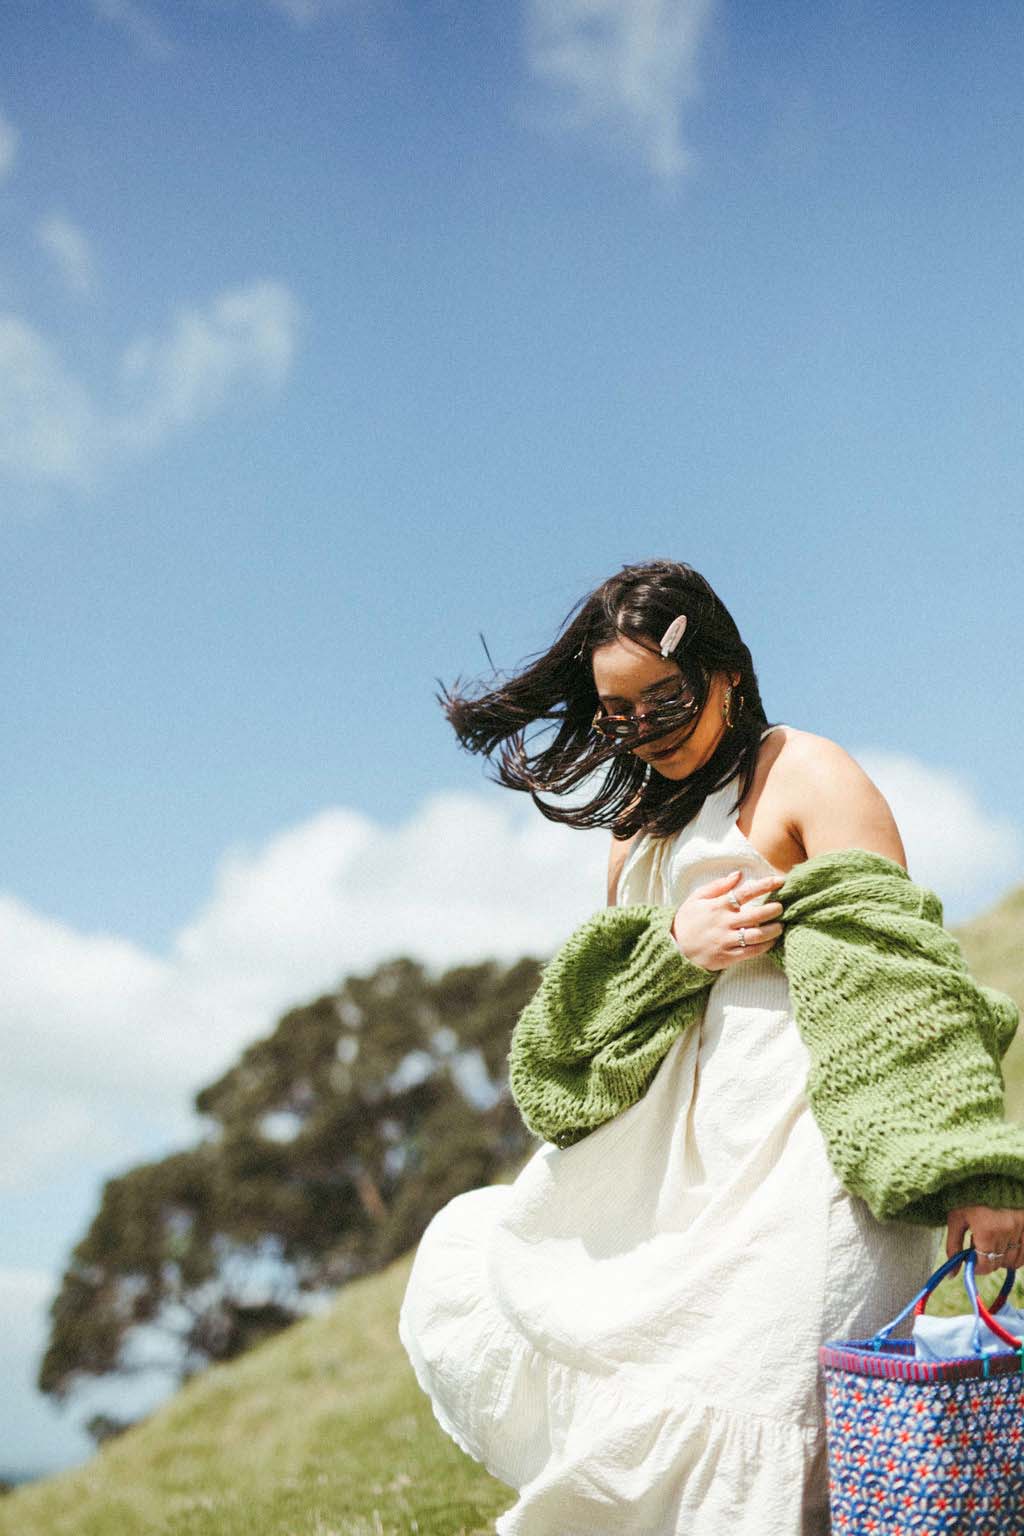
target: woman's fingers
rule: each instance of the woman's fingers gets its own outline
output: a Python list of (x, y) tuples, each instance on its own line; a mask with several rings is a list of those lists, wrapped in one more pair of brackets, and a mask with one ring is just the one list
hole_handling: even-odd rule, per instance
[(726, 921), (726, 943), (729, 950), (743, 958), (744, 951), (760, 952), (770, 946), (783, 931), (782, 924), (776, 919), (783, 910), (782, 902), (758, 900), (784, 881), (785, 875), (772, 874), (743, 883), (742, 890), (735, 888), (732, 893), (738, 904), (734, 908), (728, 896), (723, 896), (717, 903)]
[[(760, 878), (755, 881), (746, 881), (735, 893), (741, 902), (753, 905), (757, 900), (756, 910), (761, 911), (769, 904), (756, 899), (766, 896), (783, 883), (786, 877), (781, 875), (773, 875)], [(770, 904), (777, 906), (780, 911), (783, 904), (777, 902)]]
[(743, 873), (742, 869), (736, 869), (724, 875), (708, 882), (699, 887), (700, 893), (705, 896), (712, 897), (727, 891), (736, 884), (737, 880), (741, 878)]
[[(1024, 1210), (996, 1209), (980, 1205), (958, 1208), (950, 1212), (947, 1218), (947, 1257), (952, 1257), (963, 1245), (964, 1236), (970, 1231), (970, 1241), (976, 1252), (976, 1274), (985, 1275), (1010, 1267), (1024, 1266)], [(988, 1253), (995, 1254), (994, 1258), (986, 1258)]]
[(761, 953), (773, 943), (782, 932), (782, 924), (776, 920), (783, 909), (781, 903), (757, 900), (785, 881), (785, 874), (776, 873), (745, 880), (743, 868), (737, 868), (695, 888), (677, 910), (672, 924), (672, 936), (683, 955), (715, 971)]
[(784, 883), (786, 876), (782, 874), (773, 874), (752, 880), (743, 878), (743, 869), (737, 869), (706, 883), (698, 888), (701, 895), (708, 898), (721, 897), (725, 898), (718, 904), (725, 906), (731, 905), (729, 898), (732, 894), (743, 903)]
[(949, 1259), (963, 1247), (963, 1240), (968, 1227), (968, 1222), (962, 1211), (955, 1210), (948, 1215), (946, 1254)]
[(734, 913), (730, 913), (729, 919), (731, 926), (737, 928), (754, 924), (761, 924), (777, 918), (783, 910), (782, 904), (777, 902), (765, 903), (751, 903), (743, 903)]
[[(994, 1234), (980, 1235), (974, 1232), (973, 1237), (977, 1255), (976, 1272), (980, 1275), (985, 1275), (1009, 1268), (1019, 1268), (1024, 1262), (1024, 1249), (1016, 1235)], [(990, 1259), (985, 1256), (991, 1252), (997, 1257)]]
[[(775, 940), (783, 931), (781, 923), (762, 924), (738, 924), (733, 931), (733, 944), (741, 949), (745, 948), (750, 949), (756, 946), (765, 947)], [(741, 943), (739, 936), (742, 927), (745, 943)]]

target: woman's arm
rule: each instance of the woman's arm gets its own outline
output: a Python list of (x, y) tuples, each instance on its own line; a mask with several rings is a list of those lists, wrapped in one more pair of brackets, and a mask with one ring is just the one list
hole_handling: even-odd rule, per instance
[[(900, 835), (887, 800), (857, 762), (839, 745), (826, 738), (803, 732), (793, 735), (776, 767), (782, 768), (785, 756), (784, 798), (791, 811), (791, 822), (808, 856), (853, 846), (881, 854), (907, 869), (907, 860)], [(971, 1203), (948, 1211), (946, 1242), (947, 1257), (959, 1250), (968, 1231), (978, 1252), (977, 1273), (983, 1275), (1006, 1266), (1024, 1264), (1024, 1209), (998, 1208)], [(999, 1253), (999, 1259), (985, 1259), (986, 1253)]]
[(774, 770), (782, 775), (783, 800), (788, 809), (790, 827), (802, 844), (808, 859), (825, 852), (853, 846), (878, 853), (907, 868), (906, 855), (893, 814), (884, 796), (857, 761), (833, 740), (807, 732), (793, 732), (780, 756)]

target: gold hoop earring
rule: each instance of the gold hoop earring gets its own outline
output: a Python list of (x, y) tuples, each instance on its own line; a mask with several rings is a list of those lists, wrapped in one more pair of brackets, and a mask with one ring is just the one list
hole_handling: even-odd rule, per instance
[(739, 694), (739, 704), (734, 714), (731, 710), (731, 706), (733, 691), (733, 685), (729, 684), (726, 689), (722, 709), (723, 720), (727, 730), (731, 730), (742, 711), (744, 700), (744, 694)]

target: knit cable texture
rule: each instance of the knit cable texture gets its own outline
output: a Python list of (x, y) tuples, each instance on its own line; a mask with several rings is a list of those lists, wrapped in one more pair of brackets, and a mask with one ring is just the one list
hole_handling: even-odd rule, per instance
[(637, 904), (601, 910), (574, 932), (543, 970), (538, 991), (523, 1009), (513, 1031), (509, 1056), (509, 1079), (512, 1095), (528, 1128), (544, 1139), (566, 1148), (642, 1097), (673, 1040), (701, 1016), (707, 993), (719, 973), (705, 969), (684, 957), (669, 932), (676, 908)]
[(872, 851), (849, 849), (818, 856), (795, 867), (775, 896), (783, 902), (783, 935), (768, 956), (787, 974), (796, 1021), (811, 1058), (806, 1094), (843, 1187), (865, 1199), (876, 1216), (938, 1226), (957, 1205), (1024, 1208), (1024, 1127), (1005, 1122), (1001, 1060), (1019, 1024), (1019, 1010), (1012, 998), (973, 979), (957, 939), (943, 928), (942, 904), (934, 892), (916, 884), (900, 865)]
[[(942, 905), (937, 895), (912, 881), (902, 866), (875, 852), (850, 848), (823, 853), (794, 867), (772, 897), (782, 903), (783, 935), (765, 955), (787, 975), (796, 1024), (810, 1056), (807, 1097), (835, 1172), (847, 1191), (863, 1198), (876, 1217), (940, 1226), (952, 1208), (972, 1204), (1024, 1209), (1024, 1127), (1006, 1123), (1000, 1063), (1020, 1021), (1013, 999), (972, 979), (957, 940), (942, 927)], [(510, 1090), (528, 1127), (545, 1139), (567, 1148), (643, 1096), (674, 1038), (702, 1016), (709, 990), (719, 976), (682, 956), (669, 932), (675, 907), (636, 905), (603, 909), (578, 928), (543, 970), (540, 987), (516, 1022), (509, 1055)]]

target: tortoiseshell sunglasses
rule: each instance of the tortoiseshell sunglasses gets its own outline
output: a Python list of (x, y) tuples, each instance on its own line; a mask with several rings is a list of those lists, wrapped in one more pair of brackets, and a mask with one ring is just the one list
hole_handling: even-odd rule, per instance
[[(698, 702), (692, 684), (684, 678), (678, 692), (649, 710), (641, 717), (634, 714), (606, 714), (600, 706), (591, 721), (591, 728), (607, 740), (622, 746), (631, 746), (641, 741), (653, 741), (685, 724), (697, 712)], [(641, 735), (640, 720), (648, 727), (646, 734)]]

